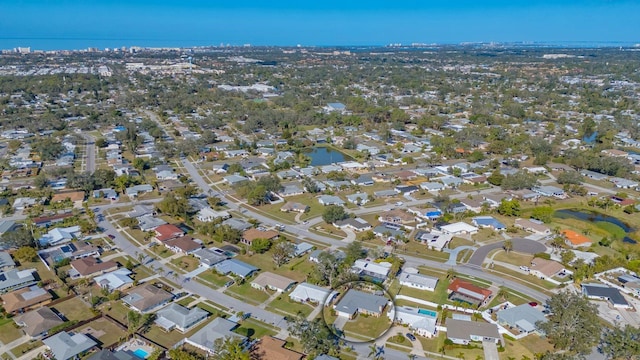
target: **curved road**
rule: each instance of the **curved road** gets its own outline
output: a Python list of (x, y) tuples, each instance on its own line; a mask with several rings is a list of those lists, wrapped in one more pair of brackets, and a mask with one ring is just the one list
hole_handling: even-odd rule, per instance
[[(532, 240), (521, 238), (515, 238), (511, 239), (513, 246), (513, 251), (529, 254), (541, 253), (546, 251), (547, 247), (542, 243)], [(504, 241), (499, 242), (485, 245), (476, 250), (468, 261), (468, 264), (482, 267), (484, 260), (490, 251), (503, 247)]]

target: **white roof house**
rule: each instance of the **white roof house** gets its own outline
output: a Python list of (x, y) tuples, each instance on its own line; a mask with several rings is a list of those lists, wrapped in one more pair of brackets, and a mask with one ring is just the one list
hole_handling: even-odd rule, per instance
[(55, 245), (63, 243), (68, 242), (74, 239), (79, 235), (80, 231), (80, 226), (74, 226), (63, 228), (55, 228), (51, 230), (40, 238), (39, 241), (42, 246), (49, 245)]
[(208, 312), (197, 307), (193, 307), (192, 309), (188, 309), (176, 303), (173, 303), (157, 312), (156, 324), (168, 331), (172, 330), (174, 328), (183, 333), (194, 326), (207, 318), (209, 314)]
[(408, 325), (411, 330), (422, 336), (430, 338), (435, 336), (437, 332), (436, 324), (437, 314), (435, 311), (426, 310), (407, 306), (396, 306), (388, 311), (387, 316), (393, 320), (395, 316), (395, 321), (399, 323)]
[(231, 216), (228, 211), (217, 211), (209, 207), (205, 207), (205, 208), (200, 209), (196, 216), (199, 221), (206, 222), (210, 222), (217, 218), (227, 219), (231, 217)]
[(114, 271), (103, 274), (94, 278), (95, 283), (99, 285), (101, 288), (105, 288), (111, 291), (116, 290), (120, 290), (133, 284), (133, 280), (129, 276), (132, 272), (125, 268), (121, 268)]
[(366, 260), (367, 259), (359, 259), (354, 262), (353, 268), (356, 273), (363, 275), (368, 275), (377, 278), (385, 279), (389, 274), (391, 268), (391, 264), (387, 262), (378, 263)]
[(314, 303), (327, 305), (332, 302), (334, 298), (338, 295), (338, 293), (329, 289), (303, 282), (294, 288), (289, 295), (289, 298), (294, 301), (303, 302), (310, 302)]
[(457, 234), (474, 234), (478, 232), (478, 228), (469, 224), (462, 222), (458, 222), (451, 224), (445, 225), (440, 227), (440, 229), (443, 233), (448, 234), (456, 235)]
[(417, 273), (411, 273), (407, 271), (402, 271), (398, 276), (399, 281), (401, 285), (422, 290), (434, 291), (436, 286), (438, 282), (438, 278), (433, 277), (424, 275)]

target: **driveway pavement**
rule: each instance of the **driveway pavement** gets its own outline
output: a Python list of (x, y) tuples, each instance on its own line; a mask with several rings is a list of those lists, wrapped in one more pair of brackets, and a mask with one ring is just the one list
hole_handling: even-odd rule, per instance
[[(533, 254), (546, 251), (547, 247), (543, 244), (536, 241), (522, 238), (515, 238), (511, 239), (513, 246), (513, 251), (529, 254)], [(502, 248), (505, 241), (500, 241), (492, 244), (485, 245), (477, 249), (468, 261), (469, 264), (481, 267), (488, 253), (495, 249)]]

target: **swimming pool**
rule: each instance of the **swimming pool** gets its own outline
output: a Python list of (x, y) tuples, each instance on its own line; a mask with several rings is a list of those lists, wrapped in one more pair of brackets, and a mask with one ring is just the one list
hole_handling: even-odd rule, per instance
[(149, 354), (144, 350), (140, 348), (139, 348), (132, 353), (137, 357), (141, 359), (145, 359), (147, 358)]
[(434, 311), (423, 309), (418, 309), (418, 313), (420, 314), (427, 315), (433, 317), (437, 317), (437, 313)]

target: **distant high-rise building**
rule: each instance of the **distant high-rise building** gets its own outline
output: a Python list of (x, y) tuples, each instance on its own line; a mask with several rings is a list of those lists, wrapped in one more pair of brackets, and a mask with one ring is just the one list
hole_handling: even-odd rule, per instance
[(29, 47), (17, 47), (16, 49), (15, 47), (15, 52), (22, 54), (26, 54), (31, 53), (31, 48)]

